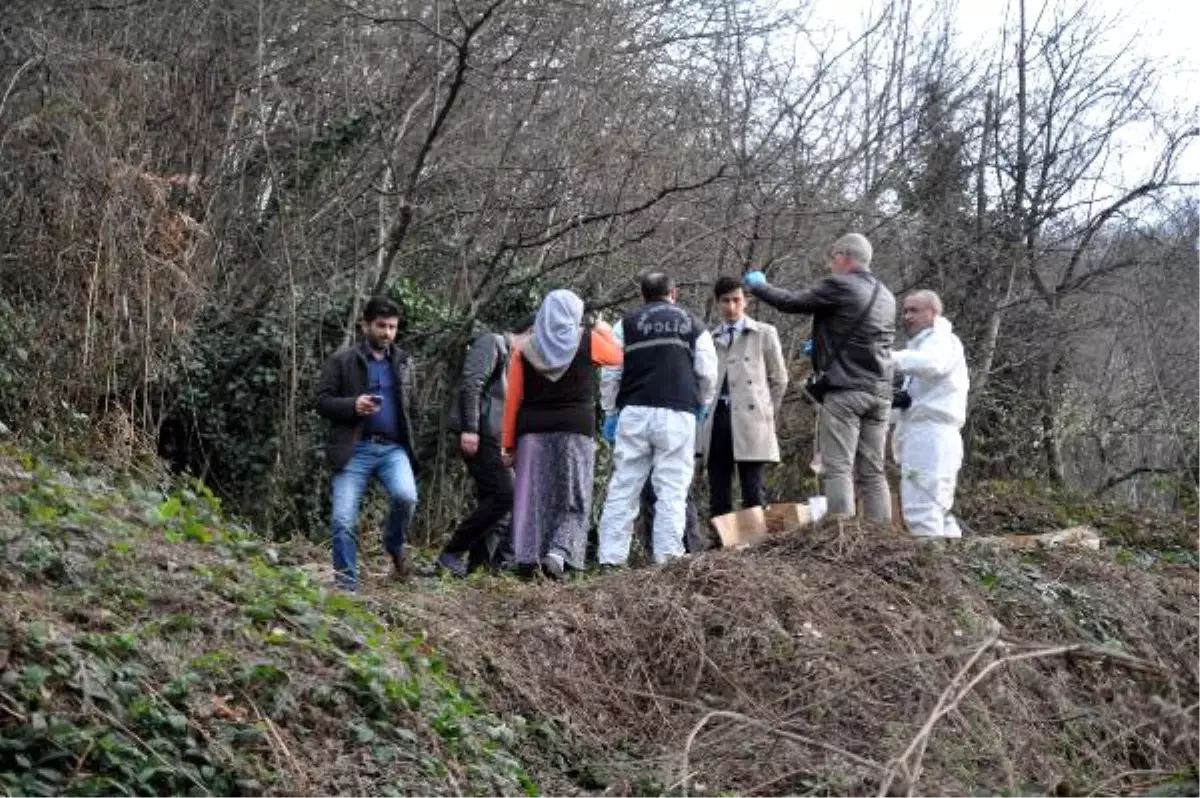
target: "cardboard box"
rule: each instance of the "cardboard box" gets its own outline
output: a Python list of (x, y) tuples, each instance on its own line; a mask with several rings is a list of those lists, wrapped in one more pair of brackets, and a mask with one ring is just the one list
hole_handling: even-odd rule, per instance
[(768, 536), (764, 512), (762, 507), (755, 507), (713, 517), (710, 522), (718, 534), (723, 548), (734, 548), (758, 542)]
[(808, 526), (811, 522), (811, 514), (808, 506), (804, 504), (785, 503), (772, 505), (767, 508), (757, 507), (746, 509), (712, 518), (710, 522), (719, 535), (724, 548), (736, 548), (754, 544), (763, 540), (772, 535), (788, 532)]
[(800, 529), (810, 525), (812, 516), (809, 507), (804, 504), (785, 503), (787, 504), (775, 504), (768, 507), (764, 513), (767, 531), (770, 534), (784, 533)]

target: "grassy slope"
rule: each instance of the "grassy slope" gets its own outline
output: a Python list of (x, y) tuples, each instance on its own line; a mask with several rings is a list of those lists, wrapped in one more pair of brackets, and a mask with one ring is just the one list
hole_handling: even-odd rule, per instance
[(389, 626), (384, 608), (328, 591), (307, 569), (220, 517), (214, 499), (202, 489), (164, 495), (130, 486), (118, 490), (98, 479), (76, 479), (13, 454), (0, 458), (0, 587), (4, 594), (0, 626), (0, 792), (15, 794), (477, 793), (514, 794), (537, 791), (511, 751), (521, 732), (491, 715), (447, 673), (444, 660), (421, 637)]

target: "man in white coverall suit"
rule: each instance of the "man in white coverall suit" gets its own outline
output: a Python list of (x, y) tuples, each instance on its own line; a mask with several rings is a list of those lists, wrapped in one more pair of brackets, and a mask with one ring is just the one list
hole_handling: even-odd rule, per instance
[(911, 405), (895, 412), (894, 453), (901, 470), (901, 496), (904, 518), (912, 535), (924, 537), (961, 537), (961, 531), (950, 511), (953, 505), (958, 471), (962, 465), (963, 449), (960, 431), (965, 422), (969, 380), (962, 342), (952, 331), (952, 324), (942, 316), (942, 304), (936, 293), (925, 289), (908, 294), (903, 303), (903, 320), (908, 339), (907, 349), (892, 352), (895, 370), (904, 376), (903, 390), (911, 399)]
[(685, 504), (694, 469), (694, 454), (697, 424), (713, 401), (716, 389), (717, 359), (713, 338), (698, 318), (676, 305), (677, 291), (669, 275), (656, 272), (642, 277), (641, 292), (645, 304), (626, 315), (614, 330), (625, 351), (621, 368), (605, 368), (601, 378), (601, 404), (606, 413), (604, 436), (614, 441), (612, 474), (599, 527), (599, 564), (611, 566), (627, 563), (633, 523), (638, 513), (640, 494), (649, 475), (656, 497), (652, 545), (654, 560), (659, 563), (684, 555)]

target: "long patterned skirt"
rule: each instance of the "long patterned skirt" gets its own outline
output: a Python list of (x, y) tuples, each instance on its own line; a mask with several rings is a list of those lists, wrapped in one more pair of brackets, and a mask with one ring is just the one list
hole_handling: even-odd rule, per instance
[(548, 552), (559, 556), (572, 568), (583, 569), (592, 497), (595, 443), (592, 437), (573, 433), (530, 433), (518, 437), (515, 468), (516, 472), (512, 518), (512, 542), (516, 562), (521, 565), (537, 565)]

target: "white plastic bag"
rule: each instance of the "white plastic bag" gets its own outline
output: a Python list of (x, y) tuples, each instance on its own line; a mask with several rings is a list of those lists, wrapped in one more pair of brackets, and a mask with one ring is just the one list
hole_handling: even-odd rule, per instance
[(818, 523), (827, 512), (827, 501), (825, 496), (813, 496), (807, 502), (812, 524)]

